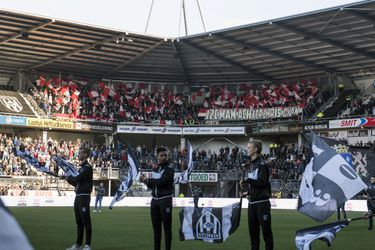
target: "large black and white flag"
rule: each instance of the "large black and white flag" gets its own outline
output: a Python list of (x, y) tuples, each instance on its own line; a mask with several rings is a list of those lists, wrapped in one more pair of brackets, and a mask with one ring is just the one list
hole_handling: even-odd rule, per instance
[(192, 172), (193, 168), (193, 164), (192, 157), (193, 151), (192, 146), (188, 140), (187, 144), (188, 148), (188, 159), (187, 168), (176, 177), (174, 181), (174, 184), (186, 184), (189, 180), (190, 173)]
[(211, 243), (219, 243), (223, 242), (228, 238), (230, 234), (234, 233), (239, 226), (241, 217), (241, 212), (242, 198), (241, 201), (221, 208), (201, 207), (184, 207), (180, 212), (180, 228), (179, 232), (181, 241), (186, 240), (200, 240)]
[(375, 161), (375, 152), (371, 149), (367, 147), (361, 147), (349, 145), (344, 141), (338, 141), (333, 139), (327, 138), (323, 138), (325, 142), (333, 148), (336, 152), (341, 154), (346, 159), (350, 160), (353, 168), (361, 179), (369, 185), (371, 176), (375, 176), (375, 168), (372, 168), (370, 163)]
[(129, 167), (127, 176), (124, 178), (117, 191), (113, 199), (112, 200), (109, 208), (112, 209), (115, 203), (123, 199), (126, 195), (133, 183), (136, 179), (138, 175), (139, 171), (139, 164), (137, 159), (133, 153), (133, 152), (130, 147), (128, 150), (130, 152), (126, 155), (128, 156), (128, 161)]
[(316, 226), (299, 230), (296, 233), (295, 243), (298, 250), (310, 250), (312, 249), (311, 245), (313, 241), (318, 239), (323, 241), (326, 242), (328, 247), (332, 246), (332, 242), (336, 235), (336, 233), (346, 226), (348, 226), (349, 222), (350, 221), (346, 220), (344, 221), (340, 221), (328, 224)]
[(65, 160), (60, 156), (56, 155), (53, 155), (52, 158), (55, 161), (56, 165), (64, 171), (65, 175), (74, 177), (78, 175), (79, 173), (78, 171), (73, 164)]
[(49, 168), (49, 166), (50, 162), (48, 161), (44, 164), (41, 163), (35, 158), (26, 152), (20, 150), (16, 148), (13, 149), (15, 155), (25, 160), (27, 163), (28, 164), (34, 167), (39, 171), (55, 176), (56, 176)]
[(0, 198), (0, 225), (1, 223), (0, 230), (0, 249), (7, 250), (12, 250), (16, 249), (29, 250), (33, 249), (28, 239), (19, 225), (15, 219), (9, 211), (4, 205)]
[(309, 145), (311, 158), (304, 172), (300, 187), (298, 205), (298, 210), (302, 213), (307, 215), (317, 221), (322, 222), (325, 220), (337, 210), (337, 207), (342, 205), (349, 199), (367, 187), (366, 185), (343, 157), (336, 152), (321, 138), (311, 131)]

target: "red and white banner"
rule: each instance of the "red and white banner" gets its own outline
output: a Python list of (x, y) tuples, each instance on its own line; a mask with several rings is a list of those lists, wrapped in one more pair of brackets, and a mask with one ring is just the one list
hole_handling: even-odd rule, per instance
[(375, 126), (375, 118), (355, 118), (351, 119), (333, 120), (329, 121), (329, 128), (346, 128), (365, 127), (370, 127)]

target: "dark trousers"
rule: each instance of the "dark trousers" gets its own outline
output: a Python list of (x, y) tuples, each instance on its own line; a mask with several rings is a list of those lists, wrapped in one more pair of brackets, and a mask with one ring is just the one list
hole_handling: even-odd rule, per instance
[(160, 200), (152, 199), (151, 204), (151, 216), (154, 234), (154, 250), (160, 250), (161, 248), (162, 225), (163, 225), (165, 238), (165, 250), (171, 250), (172, 234), (172, 199), (170, 196), (169, 198), (159, 199)]
[(342, 211), (344, 219), (345, 219), (346, 221), (347, 217), (345, 209), (345, 202), (342, 206), (338, 207), (337, 208), (337, 219), (340, 220), (341, 216), (340, 211)]
[(197, 208), (198, 207), (199, 197), (200, 196), (196, 195), (194, 197), (194, 207)]
[[(367, 203), (368, 211), (374, 211), (375, 205), (375, 200), (367, 200)], [(372, 215), (369, 219), (369, 225), (368, 229), (371, 230), (373, 229), (373, 217)]]
[(271, 206), (269, 201), (264, 201), (266, 202), (262, 202), (254, 204), (249, 204), (248, 211), (248, 225), (251, 243), (251, 250), (259, 250), (260, 246), (260, 227), (262, 228), (262, 232), (266, 250), (273, 250), (273, 235), (271, 227)]
[(84, 230), (86, 233), (86, 243), (87, 245), (91, 245), (92, 230), (92, 227), (90, 215), (90, 196), (88, 195), (84, 195), (80, 196), (76, 196), (75, 198), (74, 205), (74, 209), (77, 227), (77, 237), (76, 244), (81, 245), (82, 246)]

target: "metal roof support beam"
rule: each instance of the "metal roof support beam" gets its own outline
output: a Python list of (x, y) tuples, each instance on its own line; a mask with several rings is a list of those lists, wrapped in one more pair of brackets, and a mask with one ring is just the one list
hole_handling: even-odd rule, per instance
[(96, 42), (92, 44), (87, 45), (83, 47), (75, 49), (71, 51), (65, 53), (56, 57), (50, 59), (41, 63), (30, 66), (25, 69), (26, 71), (40, 67), (65, 58), (79, 53), (96, 47), (96, 46), (100, 46), (108, 42), (114, 41), (118, 38), (123, 36), (123, 33), (119, 33), (110, 37)]
[(272, 78), (266, 75), (242, 64), (233, 60), (227, 58), (199, 45), (194, 44), (194, 43), (186, 41), (187, 40), (180, 40), (182, 43), (187, 45), (195, 49), (212, 56), (219, 60), (220, 60), (231, 65), (247, 72), (253, 76), (260, 78), (256, 80), (272, 80)]
[(25, 33), (29, 33), (36, 30), (44, 27), (50, 24), (55, 22), (54, 20), (50, 19), (46, 21), (36, 25), (32, 26), (28, 28), (22, 29), (21, 31), (13, 33), (7, 37), (4, 38), (0, 40), (0, 44), (6, 43), (7, 42), (13, 39), (15, 39), (21, 36)]
[(310, 39), (313, 39), (323, 43), (329, 44), (332, 46), (340, 48), (344, 50), (352, 52), (368, 58), (371, 59), (375, 59), (375, 54), (371, 52), (366, 51), (362, 49), (357, 48), (351, 45), (345, 44), (326, 37), (321, 37), (317, 36), (313, 33), (307, 31), (287, 24), (278, 22), (274, 22), (273, 25), (277, 25), (282, 28), (289, 31), (302, 36), (307, 37)]
[(374, 23), (375, 22), (375, 18), (374, 17), (367, 14), (360, 10), (356, 10), (355, 8), (344, 8), (345, 11), (350, 13), (358, 17), (366, 20), (372, 23)]
[(292, 56), (271, 50), (268, 48), (252, 43), (246, 42), (232, 38), (232, 37), (225, 36), (221, 34), (214, 34), (213, 36), (217, 37), (227, 42), (243, 47), (247, 47), (261, 52), (273, 56), (287, 60), (292, 62), (319, 70), (325, 72), (334, 72), (338, 70), (331, 68), (319, 65), (312, 62), (306, 61), (302, 59), (292, 57)]
[(172, 41), (172, 47), (175, 53), (175, 56), (177, 61), (179, 65), (180, 70), (186, 83), (189, 82), (189, 78), (186, 72), (186, 71), (183, 60), (182, 61), (181, 54), (178, 47), (177, 46), (177, 41)]
[(113, 74), (113, 73), (118, 71), (122, 69), (131, 63), (149, 52), (154, 49), (160, 46), (164, 41), (165, 40), (161, 40), (159, 41), (153, 45), (139, 53), (133, 57), (125, 61), (108, 72), (102, 77), (108, 77)]

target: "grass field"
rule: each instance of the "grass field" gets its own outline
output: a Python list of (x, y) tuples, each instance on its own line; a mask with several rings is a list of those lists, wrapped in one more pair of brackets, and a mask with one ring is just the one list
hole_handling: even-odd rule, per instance
[[(92, 213), (93, 232), (92, 249), (97, 250), (107, 250), (112, 249), (123, 250), (130, 249), (134, 250), (153, 249), (153, 238), (150, 217), (148, 208), (115, 208), (111, 210), (105, 207), (101, 213)], [(33, 207), (20, 208), (10, 208), (16, 218), (25, 231), (35, 249), (45, 250), (64, 249), (71, 246), (75, 240), (75, 227), (73, 207), (55, 208)], [(181, 208), (174, 208), (173, 215), (173, 237), (172, 248), (180, 250), (191, 250), (202, 249), (206, 250), (223, 249), (231, 250), (244, 249), (250, 249), (250, 244), (247, 225), (247, 212), (244, 208), (242, 214), (241, 225), (237, 231), (229, 237), (227, 241), (221, 244), (211, 244), (198, 241), (179, 241), (178, 233), (179, 227), (178, 213)], [(295, 230), (316, 225), (312, 220), (295, 211), (287, 210), (273, 210), (272, 214), (275, 250), (285, 250), (296, 249), (294, 244)], [(330, 249), (345, 250), (375, 250), (375, 231), (367, 231), (368, 221), (353, 221), (349, 226), (339, 232)], [(313, 249), (327, 249), (326, 244), (320, 241), (313, 244)], [(350, 219), (363, 213), (349, 213)], [(328, 222), (332, 222), (335, 216), (333, 216)]]

